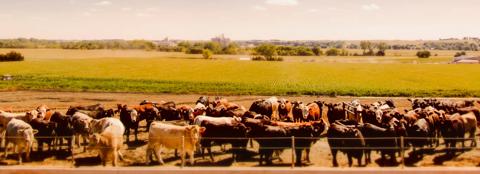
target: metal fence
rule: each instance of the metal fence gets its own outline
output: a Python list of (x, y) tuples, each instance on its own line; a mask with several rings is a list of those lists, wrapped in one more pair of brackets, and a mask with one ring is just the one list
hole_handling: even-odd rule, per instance
[[(460, 138), (447, 138), (439, 137), (441, 138), (409, 137), (365, 137), (362, 139), (366, 142), (365, 146), (352, 146), (346, 145), (333, 147), (329, 146), (331, 150), (380, 150), (393, 150), (399, 153), (401, 160), (400, 166), (405, 168), (405, 154), (407, 150), (414, 148), (419, 151), (424, 150), (430, 150), (438, 148), (436, 145), (436, 140), (455, 140), (457, 145), (454, 147), (442, 147), (440, 149), (457, 151), (470, 150), (479, 150), (478, 146), (470, 147), (473, 140), (478, 141), (480, 139)], [(309, 143), (309, 147), (297, 146), (297, 142), (307, 140), (313, 142), (311, 143), (318, 142), (339, 141), (344, 140), (351, 142), (360, 139), (356, 138), (331, 138), (323, 137), (319, 138), (305, 137), (297, 137), (293, 136), (289, 137), (247, 137), (243, 138), (221, 137), (201, 137), (195, 146), (200, 147), (200, 141), (204, 141), (208, 140), (213, 142), (218, 141), (238, 141), (243, 140), (249, 142), (245, 147), (230, 147), (231, 150), (240, 150), (251, 149), (260, 151), (261, 150), (270, 150), (291, 149), (290, 162), (291, 169), (292, 168), (296, 167), (296, 157), (295, 150), (302, 150), (312, 146)], [(73, 136), (35, 136), (35, 139), (49, 139), (53, 140), (62, 139), (71, 139), (72, 143), (71, 149), (68, 150), (71, 152), (71, 160), (74, 164), (76, 158), (74, 152), (76, 145), (75, 141), (81, 141)], [(155, 141), (159, 140), (174, 141), (181, 141), (181, 146), (174, 149), (183, 152), (185, 151), (185, 145), (189, 138), (183, 137), (151, 137), (146, 141)], [(282, 142), (284, 145), (286, 141), (290, 146), (275, 146), (261, 147), (261, 145), (256, 145), (259, 147), (254, 147), (252, 143), (254, 141), (263, 141), (265, 140), (269, 141), (272, 143)], [(374, 142), (376, 141), (395, 141), (395, 146), (378, 146), (378, 144), (373, 146), (368, 142)], [(182, 169), (185, 165), (185, 154), (181, 152), (180, 165)], [(413, 147), (411, 141), (424, 141), (422, 146), (415, 147), (413, 144)], [(7, 139), (24, 139), (24, 137), (16, 137), (8, 136)], [(61, 147), (68, 145), (63, 144), (59, 145), (54, 142), (54, 149), (58, 149), (57, 145)], [(0, 145), (4, 148), (8, 148), (2, 144), (4, 144), (4, 137), (2, 142)], [(466, 146), (457, 147), (463, 142)], [(38, 146), (38, 141), (34, 141), (37, 148)]]

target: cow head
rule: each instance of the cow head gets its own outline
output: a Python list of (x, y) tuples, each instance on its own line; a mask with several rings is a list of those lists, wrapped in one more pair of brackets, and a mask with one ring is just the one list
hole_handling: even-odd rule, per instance
[(29, 122), (32, 120), (36, 118), (38, 118), (39, 112), (36, 110), (31, 110), (33, 111), (26, 112), (25, 117), (26, 120), (24, 121)]
[(185, 127), (185, 136), (186, 140), (190, 141), (191, 144), (194, 145), (199, 141), (200, 137), (205, 131), (205, 127), (200, 127), (197, 125), (193, 125)]

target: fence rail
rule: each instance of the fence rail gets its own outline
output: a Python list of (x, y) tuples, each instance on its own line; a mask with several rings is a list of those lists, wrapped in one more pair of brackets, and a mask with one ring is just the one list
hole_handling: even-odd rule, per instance
[[(413, 147), (409, 145), (410, 140), (421, 140), (430, 141), (431, 144), (419, 147), (414, 147), (418, 150), (428, 150), (435, 149), (435, 140), (441, 140), (439, 139), (448, 140), (470, 141), (474, 140), (478, 142), (478, 138), (473, 139), (469, 138), (453, 138), (433, 137), (429, 138), (419, 137), (364, 137), (363, 139), (368, 142), (370, 140), (374, 141), (377, 140), (395, 140), (395, 146), (369, 146), (368, 144), (365, 146), (357, 146), (350, 147), (346, 146), (336, 147), (328, 147), (333, 150), (392, 150), (400, 152), (401, 163), (401, 167), (405, 167), (405, 151)], [(202, 140), (210, 140), (214, 142), (216, 140), (220, 141), (231, 140), (243, 140), (247, 141), (260, 140), (266, 140), (288, 142), (290, 146), (277, 146), (273, 145), (269, 146), (263, 146), (255, 147), (259, 150), (272, 150), (291, 149), (300, 150), (311, 147), (311, 144), (305, 147), (299, 146), (298, 141), (305, 140), (319, 141), (340, 140), (356, 140), (359, 138), (340, 138), (298, 137), (292, 136), (290, 137), (214, 137), (200, 137), (199, 145)], [(72, 162), (75, 162), (75, 157), (73, 152), (75, 145), (75, 136), (35, 136), (35, 139), (65, 139), (72, 138), (71, 156)], [(172, 139), (181, 140), (181, 147), (178, 148), (183, 153), (185, 150), (186, 137), (182, 136), (183, 137), (149, 137), (148, 140), (157, 140), (161, 139), (166, 140)], [(479, 147), (471, 147), (465, 144), (465, 146), (459, 147), (441, 147), (445, 150), (479, 150)], [(294, 150), (291, 150), (291, 168), (295, 168), (295, 163), (296, 155)], [(232, 150), (243, 150), (248, 149), (248, 144), (243, 147), (231, 147)], [(182, 169), (185, 165), (185, 154), (181, 153), (182, 156), (180, 166)], [(3, 138), (13, 139), (14, 138), (23, 139), (23, 136), (7, 136)], [(119, 136), (115, 138), (122, 138), (125, 136)], [(38, 141), (34, 141), (39, 147)], [(53, 148), (57, 148), (55, 143)], [(104, 147), (95, 147), (99, 149)]]

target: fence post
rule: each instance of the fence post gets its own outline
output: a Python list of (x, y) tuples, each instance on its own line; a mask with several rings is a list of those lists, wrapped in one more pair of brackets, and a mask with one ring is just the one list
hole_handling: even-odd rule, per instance
[(182, 136), (182, 144), (181, 159), (181, 168), (183, 168), (185, 164), (185, 157), (186, 159), (185, 153), (186, 155), (185, 150), (185, 136)]
[(405, 160), (404, 151), (405, 153), (404, 148), (404, 138), (402, 135), (400, 138), (400, 144), (401, 142), (400, 148), (401, 152), (400, 156), (401, 154), (401, 159), (402, 161), (401, 166), (402, 170), (405, 166)]
[(293, 169), (295, 166), (295, 141), (294, 136), (291, 136), (291, 144), (292, 148), (291, 157), (291, 168)]

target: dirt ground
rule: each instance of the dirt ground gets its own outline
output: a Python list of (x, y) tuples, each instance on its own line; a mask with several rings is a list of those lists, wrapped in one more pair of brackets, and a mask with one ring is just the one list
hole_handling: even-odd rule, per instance
[[(128, 104), (136, 104), (145, 99), (152, 101), (174, 101), (178, 104), (192, 105), (200, 95), (147, 94), (141, 93), (103, 93), (81, 92), (50, 92), (28, 91), (17, 91), (13, 92), (0, 92), (0, 109), (5, 111), (22, 112), (34, 109), (41, 104), (46, 104), (51, 108), (63, 112), (71, 105), (87, 105), (101, 103), (109, 107), (115, 107), (117, 103)], [(31, 155), (31, 161), (26, 162), (22, 165), (35, 166), (78, 167), (101, 167), (100, 161), (95, 151), (88, 151), (84, 152), (82, 148), (75, 146), (73, 153), (75, 159), (72, 162), (72, 155), (64, 150), (38, 153), (34, 144), (34, 151)], [(410, 150), (406, 152), (406, 158), (405, 162), (406, 166), (418, 167), (431, 166), (480, 166), (480, 149), (470, 149), (454, 157), (446, 156), (442, 145), (434, 150), (427, 152), (422, 159), (415, 159), (409, 156)], [(232, 159), (227, 145), (225, 154), (218, 146), (213, 149), (215, 158), (215, 162), (210, 161), (207, 154), (204, 159), (197, 154), (195, 157), (196, 166), (213, 167), (211, 166), (233, 167), (237, 166), (248, 167), (253, 167), (258, 166), (257, 144), (254, 143), (254, 148), (248, 147), (248, 153), (243, 154), (242, 159), (234, 163)], [(145, 165), (146, 153), (147, 134), (144, 127), (140, 128), (139, 141), (133, 143), (125, 144), (122, 150), (125, 160), (120, 162), (120, 166), (160, 166), (156, 161), (151, 165)], [(330, 150), (325, 138), (320, 138), (322, 139), (313, 145), (310, 155), (312, 162), (302, 167), (332, 167)], [(344, 97), (292, 96), (280, 96), (280, 98), (286, 98), (292, 101), (297, 100), (306, 102), (310, 102), (314, 100), (322, 100), (328, 102), (350, 101), (354, 99), (359, 99), (363, 103), (371, 103), (386, 98), (368, 97)], [(231, 101), (240, 104), (248, 108), (253, 100), (261, 98), (267, 98), (267, 96), (224, 96)], [(388, 166), (399, 167), (401, 159), (397, 158), (398, 163), (390, 164), (381, 160), (379, 156), (375, 151), (372, 155), (372, 163), (368, 167)], [(167, 150), (163, 156), (165, 162), (165, 166), (176, 166), (180, 165), (179, 157), (174, 157), (174, 150)], [(291, 150), (287, 149), (280, 156), (283, 162), (274, 159), (274, 166), (290, 166), (291, 156)], [(5, 159), (3, 154), (0, 155), (0, 165), (17, 165), (17, 154), (10, 152), (9, 158)], [(411, 107), (409, 102), (404, 98), (392, 98), (401, 110)], [(346, 156), (342, 152), (337, 155), (341, 167), (348, 167)], [(466, 145), (471, 145), (467, 140)], [(134, 140), (133, 135), (129, 139)], [(358, 165), (355, 161), (353, 165)]]

